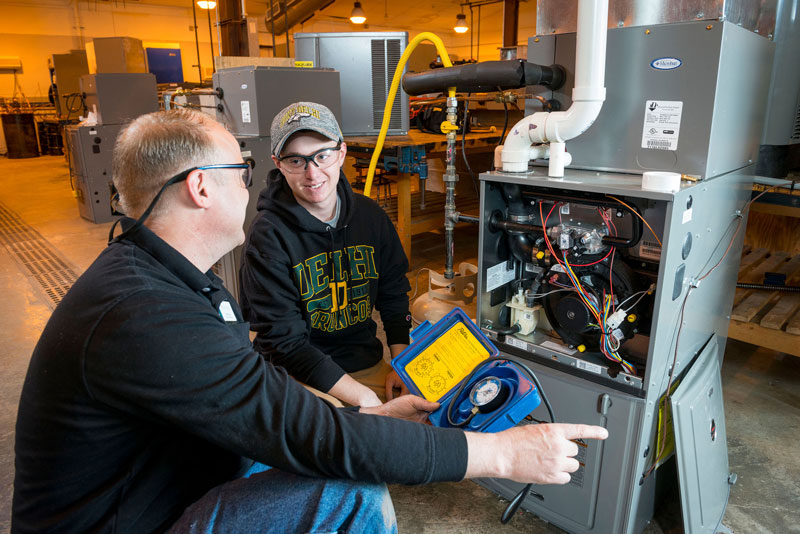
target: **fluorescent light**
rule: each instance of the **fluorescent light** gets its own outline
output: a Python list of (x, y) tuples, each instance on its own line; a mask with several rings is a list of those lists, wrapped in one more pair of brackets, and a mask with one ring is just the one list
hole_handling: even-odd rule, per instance
[(366, 20), (366, 15), (364, 11), (361, 6), (359, 1), (354, 2), (354, 7), (351, 13), (350, 17), (350, 21), (355, 24), (363, 24)]
[(456, 24), (453, 30), (458, 33), (463, 33), (467, 32), (469, 28), (466, 23), (466, 15), (462, 13), (457, 14), (457, 19)]
[(197, 0), (197, 4), (200, 8), (210, 10), (210, 9), (214, 9), (216, 6), (216, 1), (204, 0)]

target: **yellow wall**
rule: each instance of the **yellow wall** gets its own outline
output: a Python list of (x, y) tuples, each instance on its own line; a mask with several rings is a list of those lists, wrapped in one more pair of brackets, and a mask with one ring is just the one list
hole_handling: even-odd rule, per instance
[[(3, 56), (20, 56), (24, 71), (17, 78), (27, 98), (46, 97), (50, 82), (47, 61), (53, 53), (68, 53), (70, 49), (82, 48), (74, 4), (71, 0), (37, 0), (28, 2), (0, 0), (0, 49)], [(79, 1), (78, 12), (85, 42), (89, 42), (92, 38), (126, 36), (148, 41), (177, 42), (180, 46), (185, 81), (198, 81), (198, 72), (196, 66), (196, 50), (194, 37), (192, 11), (190, 7), (166, 7), (147, 5), (142, 6), (120, 1), (105, 5), (95, 2)], [(203, 10), (198, 9), (198, 32), (200, 43), (200, 60), (204, 70), (211, 69), (211, 52), (209, 44), (208, 23)], [(13, 92), (13, 75), (0, 73), (0, 96), (10, 97)], [(216, 29), (213, 42), (217, 48)]]

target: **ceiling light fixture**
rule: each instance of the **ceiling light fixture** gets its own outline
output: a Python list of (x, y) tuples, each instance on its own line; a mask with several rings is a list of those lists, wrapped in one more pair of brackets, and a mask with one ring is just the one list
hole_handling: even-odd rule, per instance
[(354, 2), (354, 7), (351, 13), (350, 17), (350, 21), (355, 24), (363, 24), (366, 20), (366, 15), (359, 1)]
[(214, 9), (216, 6), (216, 1), (201, 0), (197, 0), (197, 5), (202, 9), (211, 10), (209, 9)]
[(469, 28), (468, 27), (466, 21), (466, 15), (462, 13), (457, 14), (457, 19), (456, 23), (454, 27), (454, 31), (461, 34), (467, 32)]

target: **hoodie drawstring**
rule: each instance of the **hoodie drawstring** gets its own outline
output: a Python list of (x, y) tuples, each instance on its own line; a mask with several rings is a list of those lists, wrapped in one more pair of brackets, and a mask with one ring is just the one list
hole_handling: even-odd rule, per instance
[[(348, 289), (349, 287), (349, 282), (353, 280), (352, 269), (352, 265), (350, 259), (349, 252), (347, 244), (347, 231), (349, 225), (345, 224), (342, 229), (343, 239), (343, 249), (346, 261), (346, 266), (348, 278)], [(355, 304), (348, 297), (348, 306), (350, 310), (352, 316), (356, 316), (356, 311)]]
[(334, 310), (337, 324), (337, 331), (341, 326), (341, 307), (338, 301), (338, 288), (337, 273), (335, 263), (335, 251), (336, 247), (333, 228), (330, 226), (325, 227), (329, 233), (331, 240), (331, 246), (329, 254), (329, 273), (332, 304), (336, 302), (336, 309)]

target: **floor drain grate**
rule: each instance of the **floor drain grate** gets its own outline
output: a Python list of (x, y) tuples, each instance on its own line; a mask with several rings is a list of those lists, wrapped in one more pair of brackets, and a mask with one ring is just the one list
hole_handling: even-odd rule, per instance
[(29, 276), (35, 280), (46, 296), (54, 305), (58, 304), (78, 277), (75, 272), (60, 255), (57, 249), (50, 243), (37, 231), (26, 223), (14, 212), (0, 202), (0, 241), (23, 267)]

